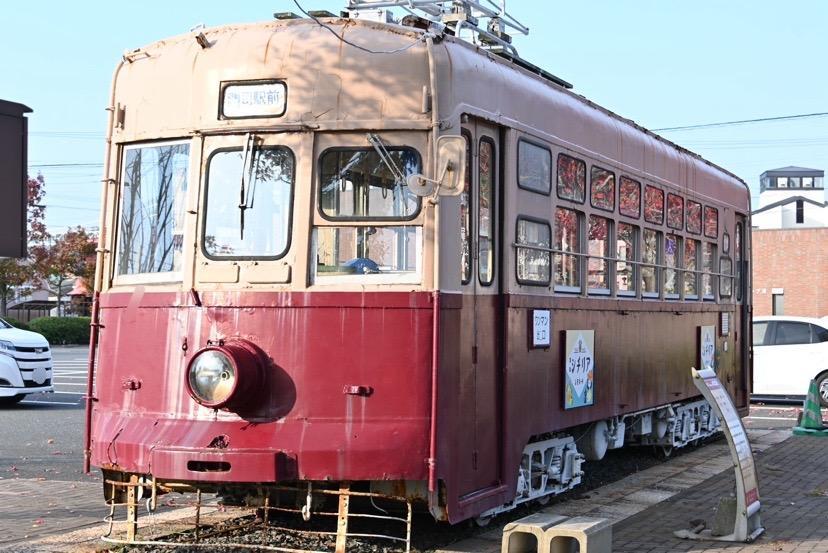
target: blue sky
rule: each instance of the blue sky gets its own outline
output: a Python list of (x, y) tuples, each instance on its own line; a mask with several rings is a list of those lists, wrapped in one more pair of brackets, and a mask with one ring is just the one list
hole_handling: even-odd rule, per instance
[[(664, 127), (828, 111), (828, 77), (824, 64), (828, 50), (821, 28), (828, 19), (828, 3), (817, 0), (746, 0), (681, 2), (649, 0), (592, 0), (572, 1), (507, 0), (508, 11), (531, 28), (529, 36), (514, 38), (521, 56), (574, 84), (576, 92), (651, 129)], [(146, 0), (127, 9), (111, 2), (18, 2), (4, 14), (0, 36), (0, 98), (24, 103), (35, 109), (30, 118), (30, 173), (42, 172), (47, 181), (47, 224), (54, 233), (73, 225), (96, 226), (106, 117), (105, 111), (112, 72), (122, 52), (185, 31), (201, 23), (208, 26), (269, 19), (274, 11), (297, 11), (291, 0), (273, 0), (269, 2), (168, 1)], [(801, 120), (663, 133), (666, 137), (697, 152), (742, 177), (758, 192), (758, 176), (763, 170), (788, 165), (828, 168), (828, 116)], [(299, 0), (305, 8), (338, 11), (347, 1)], [(48, 167), (65, 163), (81, 165)]]

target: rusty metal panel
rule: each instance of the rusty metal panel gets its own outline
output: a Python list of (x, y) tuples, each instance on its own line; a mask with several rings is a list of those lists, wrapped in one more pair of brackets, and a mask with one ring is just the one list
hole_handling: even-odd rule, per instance
[(21, 104), (0, 100), (0, 199), (0, 257), (25, 257), (27, 248), (26, 235), (27, 181), (27, 120), (24, 114), (32, 112), (30, 108)]

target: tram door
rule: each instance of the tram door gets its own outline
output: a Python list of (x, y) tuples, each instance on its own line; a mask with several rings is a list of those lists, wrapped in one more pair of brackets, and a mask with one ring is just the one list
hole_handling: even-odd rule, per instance
[(499, 378), (501, 358), (500, 313), (501, 308), (499, 267), (498, 259), (502, 246), (498, 240), (500, 233), (499, 210), (501, 160), (499, 131), (497, 127), (481, 121), (470, 120), (462, 129), (468, 143), (470, 178), (467, 182), (469, 190), (463, 197), (467, 234), (464, 248), (463, 279), (463, 325), (465, 329), (462, 347), (469, 349), (462, 353), (460, 410), (462, 419), (469, 422), (460, 432), (462, 459), (458, 459), (460, 488), (460, 494), (464, 495), (497, 485), (500, 471), (500, 417)]
[(738, 311), (738, 322), (735, 342), (735, 348), (738, 353), (738, 360), (742, 369), (742, 381), (739, 385), (735, 397), (737, 406), (749, 406), (749, 394), (752, 387), (752, 363), (750, 350), (752, 339), (752, 306), (750, 274), (750, 251), (748, 238), (749, 226), (746, 226), (746, 217), (737, 214), (734, 241), (735, 290)]

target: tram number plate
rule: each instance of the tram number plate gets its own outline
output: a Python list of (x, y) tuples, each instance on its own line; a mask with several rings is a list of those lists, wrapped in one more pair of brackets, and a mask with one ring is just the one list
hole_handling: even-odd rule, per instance
[(564, 405), (565, 409), (594, 405), (594, 330), (566, 330), (564, 366), (565, 376)]
[(551, 346), (551, 314), (550, 310), (533, 310), (533, 324), (532, 347), (537, 348), (546, 348)]

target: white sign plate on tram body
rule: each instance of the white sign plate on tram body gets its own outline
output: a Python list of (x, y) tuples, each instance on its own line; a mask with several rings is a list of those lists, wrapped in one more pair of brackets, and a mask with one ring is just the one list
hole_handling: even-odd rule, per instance
[(533, 312), (533, 331), (532, 346), (536, 348), (542, 348), (551, 346), (551, 310), (545, 310), (535, 309)]
[(700, 326), (699, 358), (702, 369), (709, 368), (715, 369), (715, 350), (716, 328), (715, 326)]
[(279, 117), (285, 113), (286, 103), (286, 85), (282, 82), (275, 82), (263, 83), (236, 83), (225, 86), (222, 93), (222, 115), (227, 118), (272, 117)]

